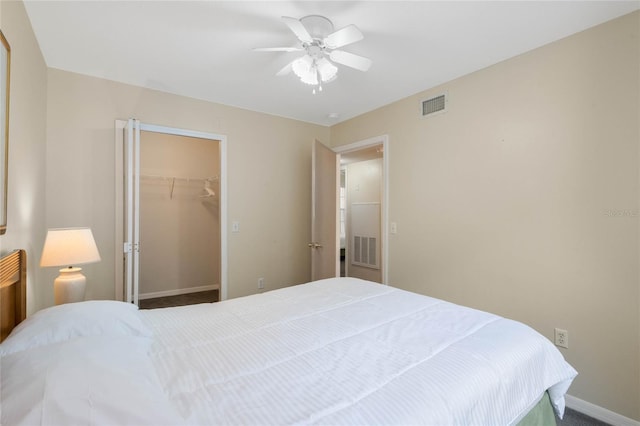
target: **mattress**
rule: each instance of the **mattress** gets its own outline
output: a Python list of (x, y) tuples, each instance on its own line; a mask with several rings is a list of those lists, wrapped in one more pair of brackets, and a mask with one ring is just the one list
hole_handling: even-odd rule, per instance
[(436, 299), (353, 278), (337, 278), (314, 282), (220, 303), (141, 311), (142, 319), (154, 332), (150, 355), (161, 384), (172, 404), (189, 424), (401, 424), (493, 425), (517, 423), (535, 405), (547, 389), (558, 416), (564, 411), (564, 395), (576, 373), (548, 340), (524, 324)]
[(556, 413), (562, 417), (565, 393), (577, 373), (548, 340), (524, 324), (490, 314), (395, 288), (351, 278), (318, 281), (218, 303), (139, 311), (135, 305), (112, 301), (90, 301), (56, 306), (39, 311), (18, 325), (0, 346), (0, 424), (13, 425), (109, 424), (128, 425), (203, 425), (374, 424), (505, 425), (518, 423), (547, 392)]

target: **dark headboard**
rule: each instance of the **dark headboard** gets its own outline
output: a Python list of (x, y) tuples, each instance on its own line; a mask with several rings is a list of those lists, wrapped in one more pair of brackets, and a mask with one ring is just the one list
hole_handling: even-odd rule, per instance
[(0, 342), (6, 338), (14, 327), (26, 318), (26, 252), (23, 250), (15, 250), (0, 259)]

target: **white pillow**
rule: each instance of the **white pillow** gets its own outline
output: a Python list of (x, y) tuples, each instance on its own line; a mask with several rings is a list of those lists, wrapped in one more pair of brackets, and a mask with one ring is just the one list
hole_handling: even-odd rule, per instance
[(27, 318), (15, 328), (9, 336), (0, 346), (0, 356), (41, 346), (65, 341), (79, 337), (94, 336), (139, 336), (150, 337), (153, 333), (142, 321), (139, 315), (137, 306), (129, 303), (106, 300), (96, 300), (64, 304), (44, 309)]
[(101, 336), (78, 338), (4, 356), (0, 360), (1, 404), (0, 424), (15, 425), (174, 425), (185, 423), (176, 408), (172, 406), (160, 383), (148, 353), (151, 339), (140, 337), (109, 337)]

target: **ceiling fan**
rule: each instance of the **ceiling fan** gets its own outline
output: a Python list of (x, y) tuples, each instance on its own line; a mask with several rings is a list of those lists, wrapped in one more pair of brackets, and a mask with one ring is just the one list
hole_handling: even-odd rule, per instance
[(318, 15), (310, 15), (299, 19), (283, 16), (282, 19), (298, 39), (300, 45), (289, 47), (255, 48), (254, 51), (277, 52), (287, 52), (304, 51), (305, 54), (289, 63), (275, 75), (279, 76), (289, 74), (292, 70), (304, 83), (314, 86), (313, 91), (314, 95), (317, 89), (322, 92), (322, 84), (336, 79), (338, 68), (333, 62), (362, 71), (367, 71), (373, 62), (368, 58), (338, 49), (363, 39), (363, 35), (357, 27), (352, 24), (334, 32), (334, 25), (328, 18)]

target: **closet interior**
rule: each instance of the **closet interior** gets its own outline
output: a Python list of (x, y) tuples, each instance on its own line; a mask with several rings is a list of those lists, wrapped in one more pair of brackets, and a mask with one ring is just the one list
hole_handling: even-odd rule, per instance
[(141, 307), (161, 307), (202, 302), (214, 302), (220, 299), (221, 241), (219, 184), (220, 168), (220, 142), (214, 140), (143, 131), (140, 135), (140, 173), (139, 206), (140, 221), (139, 298)]

